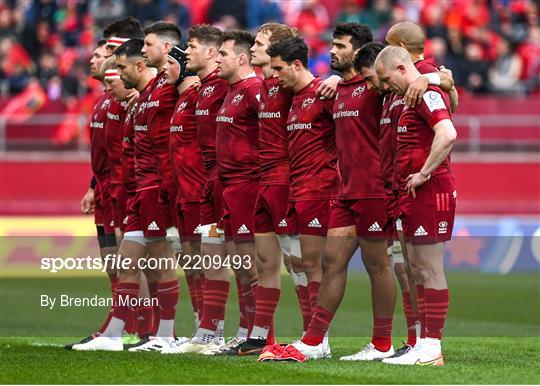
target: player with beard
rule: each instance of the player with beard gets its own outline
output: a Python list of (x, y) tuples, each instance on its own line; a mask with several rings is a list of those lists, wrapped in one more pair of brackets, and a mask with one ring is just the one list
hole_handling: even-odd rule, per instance
[(359, 246), (364, 264), (370, 278), (373, 312), (373, 333), (371, 341), (358, 353), (340, 358), (346, 361), (366, 361), (379, 360), (394, 354), (391, 337), (395, 295), (391, 265), (386, 253), (386, 241), (383, 229), (385, 221), (385, 206), (379, 146), (379, 123), (382, 99), (376, 89), (369, 86), (353, 67), (354, 57), (360, 47), (372, 41), (372, 34), (367, 26), (355, 23), (340, 23), (334, 28), (331, 55), (333, 69), (343, 74), (343, 80), (338, 87), (338, 95), (334, 103), (333, 117), (336, 129), (336, 146), (341, 184), (338, 199), (332, 202), (322, 281), (318, 299), (308, 331), (301, 341), (293, 346), (299, 351), (294, 359), (301, 361), (324, 358), (323, 338), (344, 295), (349, 261)]
[(256, 258), (254, 235), (254, 213), (260, 170), (258, 158), (258, 109), (261, 79), (257, 77), (251, 64), (250, 49), (254, 43), (254, 37), (247, 31), (225, 31), (217, 60), (219, 77), (228, 81), (229, 88), (217, 117), (216, 144), (216, 155), (218, 174), (223, 187), (223, 227), (228, 256), (232, 259), (234, 255), (241, 258), (242, 264), (230, 265), (235, 274), (239, 296), (243, 298), (245, 309), (241, 311), (247, 319), (247, 330), (241, 326), (237, 335), (238, 341), (228, 342), (219, 352), (223, 354), (229, 354), (229, 350), (236, 352), (238, 348), (247, 338), (253, 326), (255, 310), (255, 291), (257, 283)]
[[(332, 114), (334, 100), (318, 98), (317, 91), (321, 81), (312, 75), (307, 66), (308, 47), (301, 37), (293, 37), (272, 44), (267, 51), (271, 59), (271, 67), (279, 78), (280, 87), (292, 90), (294, 95), (287, 120), (288, 144), (291, 179), (289, 198), (290, 204), (288, 216), (296, 225), (296, 229), (291, 229), (291, 234), (300, 233), (301, 249), (304, 269), (308, 278), (308, 286), (311, 307), (315, 307), (317, 297), (322, 276), (322, 268), (321, 263), (324, 252), (330, 212), (330, 201), (336, 197), (339, 180), (336, 163), (335, 130)], [(296, 343), (286, 347), (280, 355), (282, 359), (290, 359), (292, 352), (299, 352), (295, 347)], [(327, 358), (331, 356), (330, 348), (326, 338), (323, 345), (323, 356)]]
[(131, 260), (130, 268), (121, 270), (118, 287), (118, 298), (122, 297), (126, 302), (115, 302), (113, 317), (102, 335), (85, 344), (75, 345), (73, 349), (82, 351), (95, 350), (122, 351), (123, 346), (120, 336), (130, 314), (130, 303), (139, 295), (139, 261), (145, 259), (148, 254), (163, 263), (158, 271), (158, 285), (159, 322), (156, 335), (146, 343), (130, 349), (131, 352), (144, 350), (159, 351), (174, 341), (173, 335), (174, 319), (178, 295), (178, 283), (175, 267), (170, 267), (170, 262), (175, 260), (173, 251), (166, 239), (164, 214), (159, 204), (160, 196), (160, 175), (158, 169), (158, 161), (152, 146), (154, 133), (149, 130), (148, 111), (149, 96), (155, 84), (152, 69), (147, 67), (141, 53), (144, 44), (142, 40), (132, 39), (118, 48), (116, 64), (126, 88), (135, 88), (141, 93), (134, 117), (135, 145), (134, 149), (136, 194), (128, 213), (128, 222), (125, 235), (119, 250), (120, 255)]
[[(450, 152), (457, 135), (450, 117), (450, 103), (448, 95), (438, 86), (429, 86), (420, 103), (414, 107), (404, 108), (399, 118), (397, 134), (396, 169), (395, 176), (399, 192), (398, 203), (400, 216), (403, 220), (403, 231), (407, 241), (408, 256), (415, 269), (415, 280), (424, 296), (424, 310), (419, 306), (419, 312), (423, 336), (419, 340), (412, 350), (398, 357), (383, 359), (385, 363), (408, 365), (443, 365), (441, 341), (449, 303), (449, 294), (444, 272), (444, 242), (451, 238), (457, 196), (450, 168)], [(404, 95), (411, 84), (418, 80), (420, 73), (411, 59), (411, 54), (401, 47), (387, 47), (379, 53), (374, 65), (380, 83), (391, 90), (397, 95)]]
[[(222, 32), (218, 28), (207, 25), (195, 25), (188, 31), (187, 70), (197, 73), (201, 83), (197, 96), (195, 119), (197, 130), (197, 139), (200, 147), (205, 176), (202, 198), (200, 204), (200, 221), (199, 232), (201, 236), (201, 256), (224, 256), (222, 230), (219, 228), (222, 214), (222, 188), (217, 174), (216, 155), (216, 117), (229, 86), (227, 81), (218, 77), (216, 59), (222, 43)], [(202, 317), (194, 337), (184, 344), (168, 351), (179, 353), (198, 353), (206, 355), (214, 355), (223, 344), (223, 334), (226, 304), (229, 292), (229, 269), (225, 266), (217, 265), (204, 270), (199, 283), (195, 282), (200, 288), (200, 296), (197, 300), (199, 312), (202, 312)]]

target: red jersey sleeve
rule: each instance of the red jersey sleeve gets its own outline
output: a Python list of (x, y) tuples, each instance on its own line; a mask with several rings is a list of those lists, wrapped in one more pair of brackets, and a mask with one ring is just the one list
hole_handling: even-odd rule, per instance
[(451, 119), (448, 106), (448, 95), (438, 88), (433, 87), (429, 87), (422, 99), (421, 104), (417, 107), (417, 111), (428, 124), (432, 128), (439, 122), (445, 119)]

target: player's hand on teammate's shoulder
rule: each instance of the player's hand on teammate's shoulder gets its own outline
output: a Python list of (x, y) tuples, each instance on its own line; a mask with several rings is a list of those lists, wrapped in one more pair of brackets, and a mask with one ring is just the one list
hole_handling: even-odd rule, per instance
[(94, 213), (95, 205), (94, 193), (94, 189), (90, 188), (88, 190), (83, 197), (81, 201), (81, 212), (85, 214), (90, 214)]
[(128, 93), (127, 100), (128, 102), (125, 108), (126, 111), (130, 111), (138, 100), (140, 94), (139, 93), (137, 90), (133, 90), (129, 95)]
[(426, 175), (422, 172), (418, 172), (418, 173), (411, 174), (407, 177), (406, 182), (407, 180), (406, 190), (408, 194), (412, 195), (413, 198), (416, 198), (416, 188), (420, 187), (422, 185), (431, 178), (431, 174)]
[(421, 103), (422, 98), (428, 87), (429, 81), (427, 77), (423, 76), (419, 76), (408, 88), (405, 94), (404, 99), (406, 106), (413, 108)]
[(336, 75), (332, 75), (322, 82), (317, 90), (317, 95), (322, 99), (330, 99), (334, 98), (337, 90), (337, 86), (342, 77)]

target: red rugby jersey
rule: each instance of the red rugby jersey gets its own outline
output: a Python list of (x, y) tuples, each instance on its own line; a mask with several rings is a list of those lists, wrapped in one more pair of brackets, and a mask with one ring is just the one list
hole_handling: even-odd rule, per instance
[(135, 104), (125, 116), (122, 129), (123, 136), (122, 143), (121, 163), (122, 169), (122, 174), (124, 186), (128, 192), (135, 192), (136, 188), (135, 171), (134, 148), (134, 114), (137, 109), (137, 104)]
[(334, 199), (338, 192), (339, 180), (337, 170), (335, 135), (335, 129), (332, 115), (334, 100), (322, 100), (316, 95), (316, 91), (320, 84), (320, 80), (316, 78), (293, 97), (291, 108), (288, 115), (287, 126), (289, 145), (289, 155), (291, 180), (289, 197), (291, 201), (322, 199)]
[[(384, 101), (383, 112), (381, 116), (380, 134), (381, 164), (385, 190), (398, 190), (396, 175), (396, 152), (397, 142), (396, 144), (398, 122), (405, 104), (402, 96), (393, 93), (386, 95)], [(438, 71), (433, 58), (429, 58), (415, 62), (415, 66), (421, 74), (431, 73)]]
[(176, 103), (179, 97), (177, 89), (174, 85), (167, 84), (164, 71), (160, 71), (157, 75), (153, 83), (152, 90), (148, 96), (147, 111), (147, 123), (152, 143), (152, 148), (154, 155), (157, 159), (158, 171), (160, 178), (163, 181), (172, 179), (172, 171), (169, 154), (170, 121), (175, 110)]
[(140, 93), (137, 105), (134, 115), (134, 151), (135, 167), (136, 189), (141, 190), (159, 186), (161, 181), (158, 168), (157, 158), (154, 151), (150, 130), (148, 124), (148, 98), (152, 90), (156, 78), (153, 78)]
[(261, 168), (261, 183), (266, 184), (289, 184), (290, 176), (289, 166), (288, 143), (286, 124), (288, 113), (293, 97), (293, 93), (280, 87), (278, 77), (272, 77), (264, 80), (261, 87), (259, 109), (259, 160)]
[(111, 184), (122, 184), (122, 162), (121, 158), (122, 152), (123, 127), (126, 114), (125, 108), (128, 103), (125, 101), (121, 102), (115, 99), (111, 103), (107, 112), (107, 119), (105, 123), (105, 128), (106, 146), (111, 168)]
[(197, 85), (192, 85), (181, 93), (176, 105), (175, 111), (171, 119), (170, 130), (170, 157), (174, 175), (176, 179), (178, 190), (177, 202), (199, 202), (202, 196), (203, 185), (206, 178), (206, 174), (203, 165), (200, 147), (197, 141), (197, 127), (195, 119), (195, 114), (198, 92)]
[(230, 84), (225, 80), (218, 77), (216, 70), (201, 80), (201, 85), (199, 88), (196, 109), (197, 139), (201, 149), (201, 153), (208, 180), (214, 180), (218, 178), (216, 164), (216, 117), (226, 95)]
[(220, 178), (224, 185), (250, 180), (258, 180), (260, 171), (258, 159), (258, 110), (261, 79), (254, 75), (231, 84), (216, 118), (217, 125), (216, 144), (216, 153), (218, 173)]
[[(429, 155), (435, 134), (432, 127), (443, 119), (450, 119), (450, 104), (448, 94), (444, 93), (438, 86), (429, 86), (422, 99), (421, 104), (413, 108), (404, 107), (398, 123), (397, 134), (397, 150), (396, 154), (397, 160), (397, 176), (400, 189), (404, 188), (406, 184), (406, 178), (411, 174), (419, 172), (423, 166)], [(449, 157), (431, 174), (434, 175), (444, 173), (449, 171)]]
[(380, 135), (379, 124), (382, 107), (382, 98), (375, 88), (368, 88), (367, 84), (359, 74), (348, 81), (340, 81), (337, 88), (337, 94), (334, 104), (333, 115), (335, 127), (336, 144), (339, 174), (341, 179), (341, 183), (339, 195), (340, 199), (380, 198), (384, 197), (383, 182), (381, 175), (380, 145), (379, 140)]
[(91, 166), (94, 175), (98, 181), (108, 181), (110, 177), (110, 163), (107, 150), (105, 130), (105, 126), (107, 119), (107, 112), (111, 103), (115, 100), (111, 92), (105, 91), (98, 100), (94, 107), (90, 123), (90, 138)]

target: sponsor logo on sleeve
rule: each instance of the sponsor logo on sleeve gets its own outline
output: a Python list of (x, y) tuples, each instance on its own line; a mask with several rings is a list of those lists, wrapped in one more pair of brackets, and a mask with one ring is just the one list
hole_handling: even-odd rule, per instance
[(443, 100), (441, 95), (437, 92), (433, 91), (428, 91), (424, 94), (423, 99), (427, 106), (430, 112), (431, 111), (432, 112), (436, 110), (446, 109), (446, 106)]

